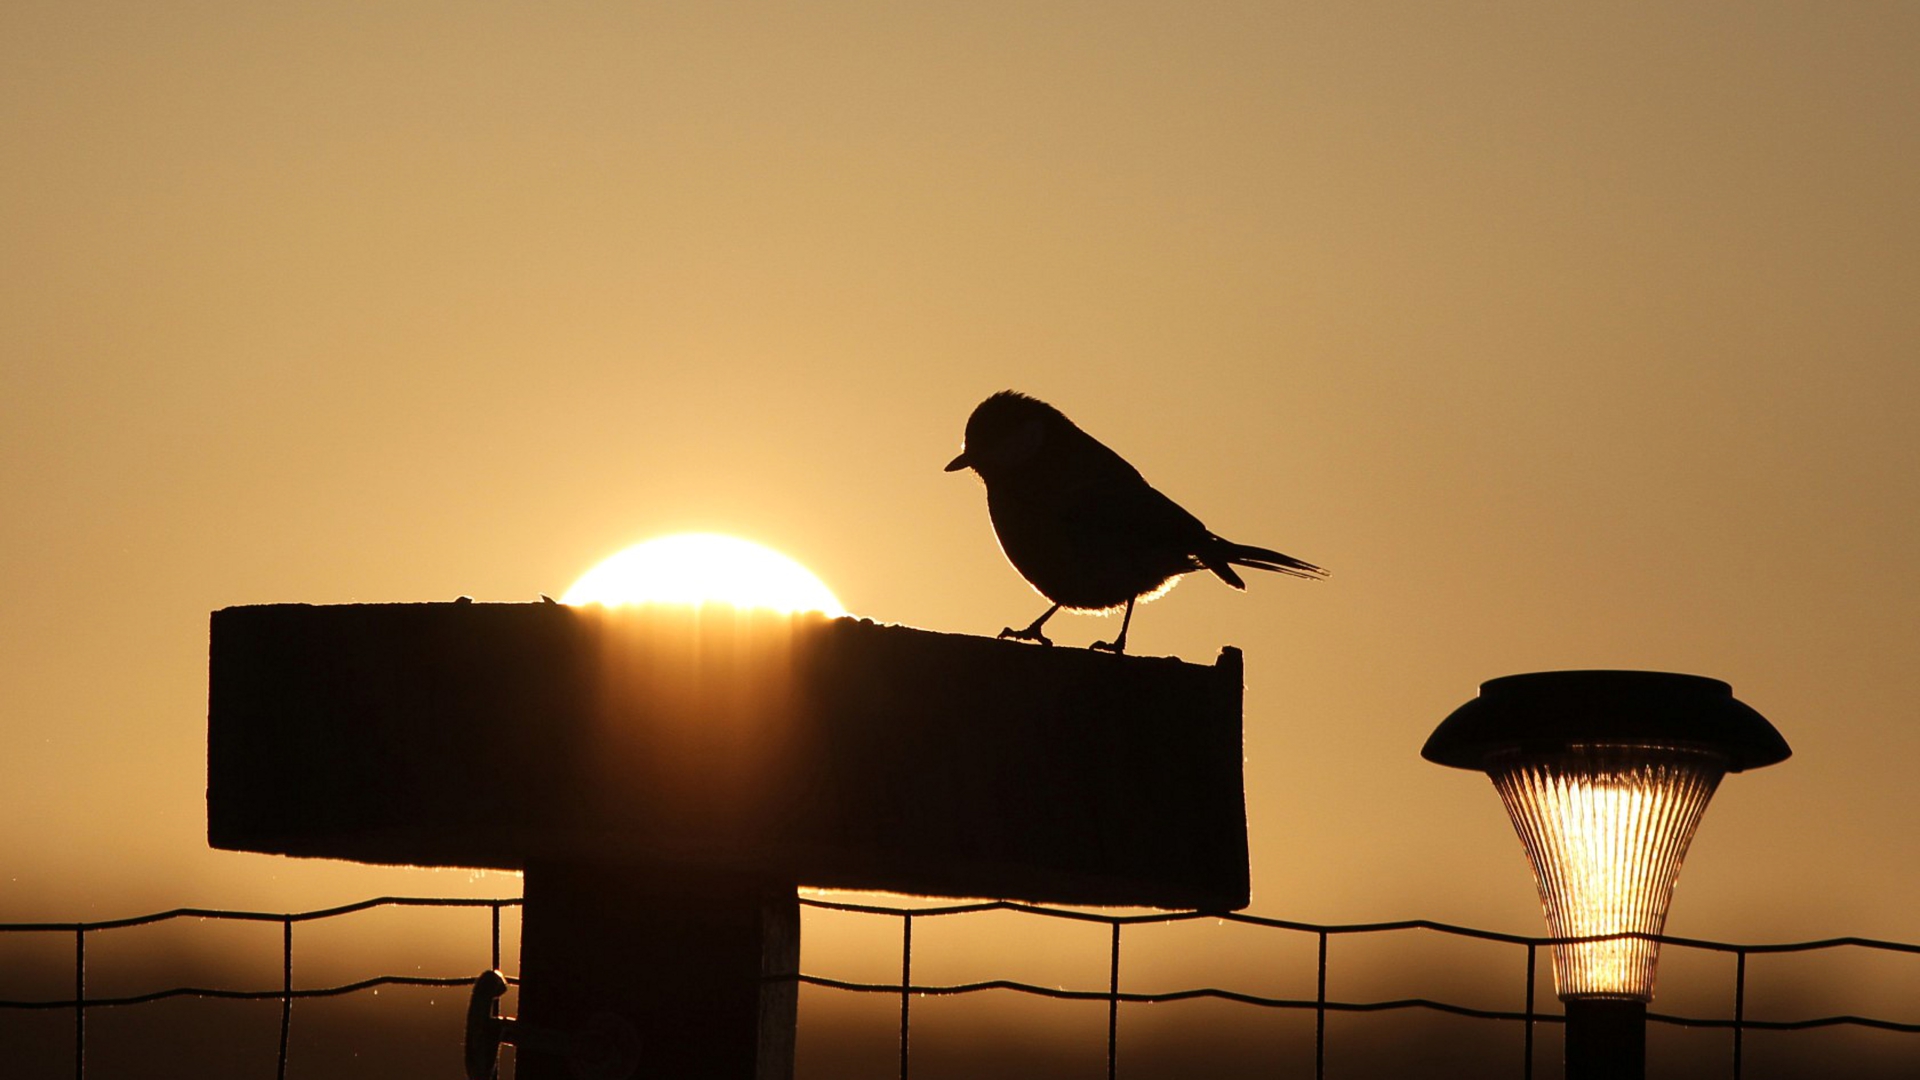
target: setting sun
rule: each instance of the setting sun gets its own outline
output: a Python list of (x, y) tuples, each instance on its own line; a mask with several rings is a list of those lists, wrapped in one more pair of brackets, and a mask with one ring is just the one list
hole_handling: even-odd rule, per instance
[(693, 604), (713, 603), (794, 613), (818, 611), (834, 618), (846, 613), (835, 596), (819, 578), (795, 560), (761, 545), (722, 534), (686, 533), (646, 541), (608, 557), (577, 580), (562, 597), (563, 603), (617, 605), (646, 603)]

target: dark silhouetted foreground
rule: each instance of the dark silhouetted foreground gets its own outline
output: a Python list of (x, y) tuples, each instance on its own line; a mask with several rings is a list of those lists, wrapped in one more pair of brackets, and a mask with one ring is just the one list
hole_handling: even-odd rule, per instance
[[(207, 832), (216, 848), (411, 864), (523, 869), (526, 904), (520, 959), (525, 981), (514, 1032), (588, 1030), (605, 1014), (621, 1033), (601, 1046), (640, 1043), (649, 1073), (678, 1077), (792, 1080), (798, 992), (799, 957), (798, 886), (878, 888), (943, 896), (1012, 896), (1071, 903), (1239, 908), (1249, 899), (1239, 650), (1224, 649), (1216, 665), (1011, 648), (994, 641), (812, 614), (472, 603), (229, 607), (211, 616)], [(555, 1040), (519, 1041), (517, 1080), (578, 1075)], [(487, 1074), (490, 1054), (476, 1054), (470, 1073)]]

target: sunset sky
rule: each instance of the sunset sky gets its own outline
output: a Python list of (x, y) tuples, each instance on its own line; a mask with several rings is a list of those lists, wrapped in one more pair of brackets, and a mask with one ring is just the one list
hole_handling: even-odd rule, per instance
[[(1259, 575), (1244, 594), (1195, 578), (1136, 614), (1130, 651), (1210, 662), (1223, 644), (1243, 647), (1254, 912), (1319, 922), (1424, 917), (1519, 933), (1545, 933), (1521, 850), (1487, 781), (1420, 760), (1426, 734), (1485, 679), (1526, 670), (1629, 666), (1716, 676), (1779, 727), (1795, 756), (1722, 785), (1680, 878), (1670, 933), (1757, 942), (1851, 934), (1920, 941), (1920, 429), (1920, 7), (1910, 4), (697, 3), (136, 4), (17, 1), (0, 8), (0, 561), (7, 585), (0, 609), (0, 919), (93, 919), (189, 904), (298, 910), (385, 892), (502, 894), (513, 878), (352, 868), (208, 850), (203, 796), (208, 612), (249, 603), (536, 599), (635, 541), (692, 528), (740, 535), (801, 560), (863, 617), (988, 635), (1045, 607), (998, 553), (975, 479), (942, 472), (977, 401), (1009, 386), (1051, 401), (1220, 533), (1326, 565), (1324, 584)], [(1112, 635), (1113, 621), (1061, 614), (1048, 629), (1067, 648)]]

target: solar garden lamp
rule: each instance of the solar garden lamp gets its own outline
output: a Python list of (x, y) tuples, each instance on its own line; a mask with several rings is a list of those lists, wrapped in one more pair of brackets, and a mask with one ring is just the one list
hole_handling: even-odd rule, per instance
[(1432, 733), (1421, 754), (1431, 762), (1488, 773), (1507, 810), (1531, 864), (1552, 936), (1556, 992), (1566, 1005), (1566, 1069), (1569, 1080), (1644, 1076), (1646, 1006), (1653, 996), (1659, 941), (1684, 854), (1713, 793), (1724, 774), (1777, 763), (1792, 751), (1768, 721), (1732, 696), (1729, 684), (1700, 676), (1640, 671), (1562, 671), (1514, 675), (1484, 682), (1478, 697), (1457, 709)]

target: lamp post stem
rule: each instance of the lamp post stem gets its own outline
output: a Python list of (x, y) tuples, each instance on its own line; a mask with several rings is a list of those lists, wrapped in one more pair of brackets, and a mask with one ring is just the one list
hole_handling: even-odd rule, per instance
[(1644, 1080), (1646, 1004), (1634, 1000), (1574, 999), (1565, 1002), (1566, 1023), (1565, 1058), (1567, 1080)]

